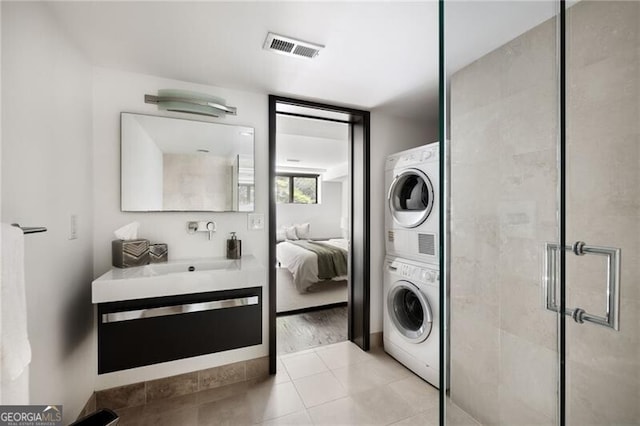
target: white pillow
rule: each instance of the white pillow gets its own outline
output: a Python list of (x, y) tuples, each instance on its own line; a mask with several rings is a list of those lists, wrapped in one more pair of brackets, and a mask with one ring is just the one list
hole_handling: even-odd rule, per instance
[(297, 234), (296, 232), (296, 228), (295, 226), (291, 226), (289, 227), (285, 226), (283, 228), (285, 232), (287, 241), (288, 240), (297, 240), (299, 239)]
[(276, 240), (278, 241), (282, 241), (286, 240), (286, 233), (283, 227), (282, 227), (276, 231)]
[(303, 224), (298, 224), (294, 225), (296, 232), (297, 237), (300, 239), (309, 239), (310, 235), (310, 223), (305, 223)]

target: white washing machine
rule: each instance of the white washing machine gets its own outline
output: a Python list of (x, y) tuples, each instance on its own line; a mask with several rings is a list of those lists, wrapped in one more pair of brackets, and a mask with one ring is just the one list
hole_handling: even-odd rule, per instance
[(439, 359), (440, 355), (439, 344), (439, 274), (436, 266), (394, 257), (386, 257), (384, 268), (384, 315), (383, 328), (384, 350), (401, 363), (437, 388), (439, 387)]
[(385, 165), (385, 186), (387, 202), (385, 213), (385, 245), (387, 254), (438, 265), (439, 225), (439, 142), (430, 144), (388, 156)]

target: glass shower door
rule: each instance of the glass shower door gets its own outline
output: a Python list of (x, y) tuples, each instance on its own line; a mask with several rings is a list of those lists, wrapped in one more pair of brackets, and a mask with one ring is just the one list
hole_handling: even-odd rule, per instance
[(544, 250), (545, 243), (559, 243), (559, 152), (558, 147), (559, 99), (557, 2), (454, 1), (444, 3), (447, 76), (449, 83), (447, 165), (449, 174), (448, 217), (449, 230), (447, 296), (447, 359), (449, 366), (445, 419), (448, 425), (470, 424), (515, 425), (556, 424), (559, 406), (559, 315), (542, 307)]
[[(583, 1), (573, 2), (505, 2), (459, 1), (444, 3), (447, 83), (445, 166), (447, 177), (444, 281), (446, 338), (442, 353), (447, 363), (445, 424), (554, 425), (639, 425), (640, 417), (640, 1)], [(561, 20), (560, 7), (567, 7)]]
[(640, 117), (640, 3), (636, 1), (580, 1), (567, 9), (566, 16), (566, 207), (565, 211), (567, 244), (583, 241), (587, 249), (594, 246), (612, 250), (611, 255), (589, 252), (578, 256), (572, 251), (566, 252), (566, 308), (574, 316), (566, 318), (566, 411), (566, 425), (640, 425)]

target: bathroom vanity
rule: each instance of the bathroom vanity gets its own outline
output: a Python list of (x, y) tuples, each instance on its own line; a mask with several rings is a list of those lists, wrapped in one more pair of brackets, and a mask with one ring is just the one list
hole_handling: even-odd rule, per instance
[(265, 275), (264, 269), (253, 256), (248, 255), (236, 260), (219, 258), (183, 260), (125, 269), (114, 268), (92, 282), (92, 302), (98, 305), (98, 373), (101, 374), (163, 362), (255, 345), (262, 343), (262, 287)]

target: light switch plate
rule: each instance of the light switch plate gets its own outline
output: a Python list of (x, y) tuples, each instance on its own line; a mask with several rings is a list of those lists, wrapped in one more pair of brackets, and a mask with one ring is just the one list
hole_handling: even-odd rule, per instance
[(70, 240), (74, 240), (78, 239), (78, 215), (74, 213), (69, 214), (69, 238)]
[(251, 230), (260, 230), (264, 229), (265, 224), (264, 223), (264, 214), (254, 213), (250, 214), (248, 214), (248, 229)]

